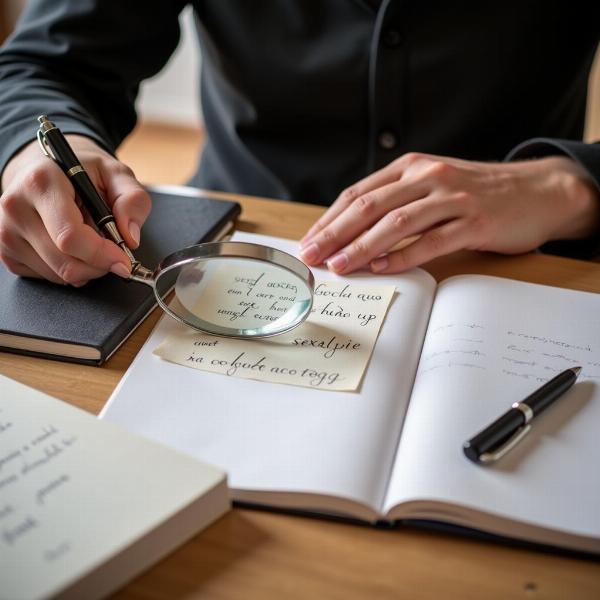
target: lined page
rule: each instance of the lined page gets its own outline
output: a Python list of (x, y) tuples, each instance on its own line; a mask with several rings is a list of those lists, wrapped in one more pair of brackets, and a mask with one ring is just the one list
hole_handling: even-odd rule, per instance
[[(473, 507), (533, 524), (583, 535), (600, 536), (600, 444), (600, 295), (483, 276), (459, 276), (445, 281), (439, 286), (389, 489), (386, 509), (412, 499), (434, 499)], [(577, 384), (534, 421), (532, 430), (522, 442), (504, 458), (493, 466), (480, 467), (467, 460), (462, 451), (462, 444), (507, 410), (513, 402), (521, 400), (562, 370), (574, 366), (584, 367)]]
[[(392, 277), (374, 277), (369, 273), (354, 274), (347, 280), (396, 285), (396, 291), (358, 392), (324, 391), (199, 371), (161, 360), (152, 352), (165, 338), (182, 326), (164, 316), (110, 400), (101, 416), (146, 436), (163, 442), (224, 468), (228, 472), (230, 487), (236, 490), (308, 493), (342, 497), (360, 502), (380, 511), (395, 452), (397, 440), (413, 381), (435, 287), (433, 277), (421, 270), (414, 270), (404, 275)], [(297, 249), (297, 242), (248, 234), (236, 234), (234, 239), (270, 245), (293, 254)], [(314, 269), (315, 279), (338, 278), (324, 269)]]

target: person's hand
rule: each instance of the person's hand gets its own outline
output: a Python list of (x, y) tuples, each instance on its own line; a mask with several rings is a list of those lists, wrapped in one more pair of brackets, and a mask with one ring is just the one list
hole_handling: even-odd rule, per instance
[[(483, 163), (415, 153), (403, 156), (345, 190), (301, 240), (301, 257), (309, 265), (325, 264), (336, 273), (348, 273), (365, 266), (378, 273), (396, 273), (424, 263), (434, 258), (460, 249), (483, 250), (510, 254), (530, 251), (551, 240), (585, 238), (600, 229), (600, 197), (583, 169), (569, 158), (558, 156), (512, 163)], [(415, 235), (417, 240), (397, 250), (393, 246)]]
[[(100, 235), (83, 215), (76, 202), (74, 189), (68, 179), (55, 163), (42, 154), (37, 142), (32, 142), (16, 155), (7, 165), (2, 176), (2, 194), (0, 198), (0, 259), (11, 272), (23, 276), (44, 278), (57, 283), (79, 286), (110, 271), (122, 277), (129, 277), (131, 264), (125, 253), (113, 242)], [(111, 207), (120, 232), (128, 246), (133, 249), (139, 245), (140, 230), (151, 209), (150, 198), (129, 169), (88, 138), (70, 134), (67, 138), (99, 191)]]

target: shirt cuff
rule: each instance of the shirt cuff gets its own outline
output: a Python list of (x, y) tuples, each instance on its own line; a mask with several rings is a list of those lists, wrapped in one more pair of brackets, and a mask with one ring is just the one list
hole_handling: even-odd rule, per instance
[[(522, 143), (511, 150), (506, 157), (504, 161), (512, 161), (561, 155), (570, 157), (584, 169), (600, 194), (600, 143), (587, 144), (583, 142), (568, 140), (545, 138), (533, 138)], [(549, 242), (540, 247), (541, 252), (580, 259), (591, 259), (600, 255), (600, 230), (589, 237), (581, 240), (562, 240)]]

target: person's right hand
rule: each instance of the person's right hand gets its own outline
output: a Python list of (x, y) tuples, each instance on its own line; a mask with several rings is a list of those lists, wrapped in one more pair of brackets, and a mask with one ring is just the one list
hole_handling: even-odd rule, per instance
[[(0, 259), (12, 273), (23, 276), (44, 278), (54, 282), (80, 287), (91, 279), (99, 277), (110, 271), (122, 277), (129, 277), (131, 264), (125, 253), (113, 242), (100, 235), (84, 216), (76, 202), (75, 191), (67, 177), (54, 162), (42, 154), (36, 141), (26, 146), (8, 163), (2, 175), (2, 194), (0, 198)], [(112, 210), (119, 230), (128, 246), (133, 249), (139, 245), (140, 230), (151, 209), (150, 197), (138, 182), (130, 169), (106, 152), (90, 139), (79, 135), (68, 135), (67, 138), (94, 183)]]

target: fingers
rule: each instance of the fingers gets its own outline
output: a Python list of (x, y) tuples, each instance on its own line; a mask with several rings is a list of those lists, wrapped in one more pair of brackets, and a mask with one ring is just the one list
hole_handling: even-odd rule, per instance
[[(50, 181), (37, 192), (36, 205), (38, 216), (34, 213), (22, 219), (21, 230), (26, 233), (31, 244), (50, 267), (58, 274), (63, 270), (68, 257), (75, 259), (73, 268), (82, 277), (75, 280), (96, 278), (111, 269), (112, 265), (119, 263), (125, 267), (129, 267), (129, 260), (125, 254), (116, 244), (100, 235), (89, 225), (85, 223), (81, 212), (74, 200), (76, 195), (65, 177), (50, 185)], [(80, 273), (80, 266), (74, 267), (78, 260), (91, 268)], [(65, 280), (72, 284), (72, 277)]]
[[(6, 166), (2, 181), (5, 191), (0, 198), (0, 258), (10, 270), (19, 275), (43, 277), (51, 281), (78, 286), (111, 271), (123, 277), (129, 277), (131, 264), (124, 252), (113, 242), (103, 237), (86, 220), (76, 202), (74, 189), (56, 164), (41, 155), (35, 144), (30, 144)], [(138, 246), (139, 230), (149, 212), (150, 202), (130, 171), (88, 139), (78, 138), (71, 142), (96, 186), (110, 190), (112, 203), (122, 223), (127, 223), (124, 237), (131, 246)], [(137, 231), (133, 226), (133, 235), (129, 227), (130, 222), (139, 223)]]
[(40, 278), (40, 275), (25, 265), (8, 257), (4, 257), (3, 261), (11, 272), (19, 276), (26, 277), (36, 278)]
[(384, 274), (401, 272), (420, 265), (440, 256), (456, 251), (465, 247), (465, 240), (470, 234), (470, 227), (467, 219), (458, 219), (427, 231), (419, 239), (405, 248), (376, 259), (370, 263), (371, 272)]
[[(427, 186), (420, 181), (405, 183), (400, 180), (364, 194), (357, 199), (335, 219), (319, 232), (315, 234), (301, 250), (300, 256), (308, 264), (320, 264), (353, 240), (355, 246), (351, 253), (354, 258), (353, 264), (357, 263), (359, 256), (363, 257), (363, 265), (376, 255), (368, 256), (368, 250), (364, 246), (360, 235), (382, 219), (387, 214), (396, 207), (409, 204), (427, 194)], [(333, 267), (337, 273), (347, 258), (344, 253), (336, 255), (338, 268)]]
[[(415, 153), (409, 153), (345, 191), (302, 240), (300, 257), (310, 266), (326, 262), (329, 269), (342, 275), (369, 264), (386, 272), (390, 269), (403, 270), (443, 253), (463, 248), (479, 248), (493, 237), (503, 216), (498, 214), (508, 202), (496, 202), (496, 196), (506, 196), (510, 187), (503, 172), (498, 178), (488, 164)], [(460, 238), (449, 240), (446, 235), (453, 232), (460, 233)], [(405, 249), (395, 251), (403, 241)], [(416, 242), (409, 244), (415, 236), (421, 238)], [(495, 181), (495, 193), (490, 189)]]
[[(0, 250), (2, 259), (10, 268), (9, 263), (18, 263), (25, 266), (37, 275), (57, 283), (67, 283), (77, 286), (82, 285), (91, 279), (102, 275), (107, 271), (95, 268), (60, 251), (49, 235), (46, 227), (38, 214), (28, 204), (24, 203), (18, 206), (18, 210), (14, 215), (18, 224), (11, 228), (3, 228), (0, 232)], [(18, 274), (23, 273), (23, 269), (19, 267)]]
[(149, 195), (135, 177), (131, 169), (115, 160), (113, 165), (101, 173), (107, 200), (112, 207), (118, 228), (129, 248), (138, 248), (140, 240), (141, 229), (151, 210), (151, 200)]
[(398, 160), (391, 163), (382, 169), (376, 171), (343, 191), (324, 214), (322, 217), (317, 220), (300, 241), (300, 246), (303, 247), (307, 246), (311, 239), (329, 225), (341, 214), (353, 204), (356, 200), (369, 192), (388, 185), (400, 179), (402, 172), (402, 161)]
[[(29, 237), (31, 246), (44, 263), (55, 273), (62, 282), (77, 286), (81, 285), (92, 279), (100, 277), (110, 270), (114, 270), (113, 264), (120, 264), (124, 268), (130, 270), (124, 263), (116, 261), (106, 266), (94, 266), (89, 262), (76, 258), (75, 252), (82, 253), (85, 249), (87, 242), (80, 244), (79, 238), (74, 234), (68, 233), (58, 240), (58, 245), (49, 233), (41, 219), (33, 217), (28, 224)], [(104, 246), (116, 247), (114, 243), (99, 237), (88, 225), (83, 225), (93, 236), (94, 246), (100, 249)], [(94, 254), (94, 263), (106, 263), (111, 261), (111, 257), (101, 257), (101, 251), (98, 255), (97, 250), (91, 250)], [(99, 238), (100, 244), (96, 245), (96, 238)], [(61, 249), (68, 249), (74, 252), (63, 251)], [(119, 254), (124, 254), (118, 247)], [(111, 253), (114, 248), (110, 248)]]
[(333, 271), (339, 274), (348, 273), (365, 266), (403, 240), (412, 236), (420, 234), (455, 216), (454, 205), (450, 202), (443, 202), (433, 198), (426, 198), (389, 211), (372, 227), (361, 236), (355, 239), (332, 257), (327, 260), (327, 266)]
[(41, 277), (58, 284), (66, 283), (57, 276), (40, 257), (30, 244), (19, 236), (10, 231), (2, 230), (0, 233), (0, 258), (6, 265), (10, 271), (17, 275), (31, 277)]

